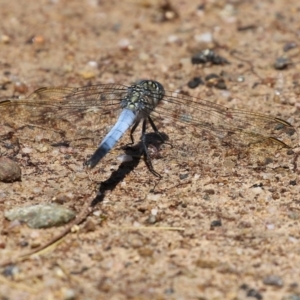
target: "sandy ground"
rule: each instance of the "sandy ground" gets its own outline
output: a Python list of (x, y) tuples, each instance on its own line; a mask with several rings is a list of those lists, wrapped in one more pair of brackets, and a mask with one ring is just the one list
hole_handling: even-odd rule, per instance
[[(20, 152), (15, 158), (22, 170), (22, 181), (12, 183), (0, 183), (0, 262), (19, 255), (46, 243), (65, 228), (31, 229), (24, 224), (12, 224), (3, 218), (3, 210), (30, 204), (57, 202), (73, 209), (79, 214), (85, 204), (96, 196), (100, 182), (104, 182), (105, 195), (103, 201), (93, 207), (87, 220), (72, 230), (61, 242), (43, 253), (1, 268), (0, 283), (0, 299), (246, 299), (300, 299), (299, 173), (297, 148), (271, 152), (272, 162), (262, 167), (257, 167), (261, 152), (252, 155), (252, 164), (219, 144), (212, 150), (205, 141), (194, 149), (192, 159), (182, 162), (171, 147), (166, 146), (159, 159), (153, 159), (154, 168), (164, 177), (159, 180), (148, 171), (143, 160), (121, 165), (116, 158), (122, 151), (116, 148), (94, 170), (87, 172), (81, 165), (92, 150), (80, 151), (54, 148), (37, 142), (23, 139)], [(79, 86), (102, 83), (118, 83), (127, 85), (144, 78), (158, 80), (168, 90), (182, 90), (190, 95), (203, 98), (233, 108), (242, 108), (280, 117), (299, 127), (299, 95), (300, 91), (299, 36), (299, 1), (170, 1), (169, 5), (162, 1), (106, 1), (88, 0), (82, 1), (46, 0), (25, 2), (0, 0), (1, 98), (28, 94), (40, 86)], [(191, 55), (208, 47), (229, 60), (231, 64), (219, 65), (191, 65)], [(203, 85), (195, 89), (188, 88), (187, 83), (196, 76), (204, 77), (210, 73), (223, 74), (228, 90), (221, 90)], [(277, 57), (287, 57), (291, 63), (281, 71), (273, 68)], [(175, 130), (168, 133), (175, 148), (180, 139)], [(120, 143), (124, 146), (129, 140), (127, 134)], [(18, 137), (27, 135), (25, 127)], [(6, 117), (1, 115), (2, 125)]]

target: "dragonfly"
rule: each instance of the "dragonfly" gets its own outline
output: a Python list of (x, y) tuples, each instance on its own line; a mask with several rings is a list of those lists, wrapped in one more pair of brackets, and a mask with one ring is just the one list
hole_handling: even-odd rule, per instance
[[(195, 144), (197, 151), (201, 151), (201, 138), (205, 132), (238, 147), (264, 142), (278, 145), (279, 147), (292, 148), (298, 145), (298, 137), (296, 129), (288, 122), (276, 117), (248, 111), (229, 108), (216, 103), (177, 92), (166, 91), (160, 82), (153, 80), (142, 80), (130, 86), (115, 84), (102, 84), (80, 87), (44, 87), (36, 90), (25, 99), (9, 99), (0, 101), (0, 115), (14, 123), (24, 120), (29, 124), (36, 124), (45, 126), (54, 130), (64, 128), (62, 132), (66, 135), (73, 132), (76, 136), (75, 127), (88, 130), (97, 127), (101, 120), (105, 120), (104, 124), (108, 132), (92, 155), (84, 164), (89, 168), (94, 168), (115, 145), (121, 138), (126, 131), (130, 128), (131, 143), (134, 143), (133, 135), (137, 127), (142, 123), (141, 141), (148, 168), (156, 176), (161, 177), (153, 168), (148, 150), (146, 129), (149, 124), (162, 142), (166, 141), (161, 131), (170, 128), (175, 131), (179, 128), (187, 137), (183, 145)], [(108, 127), (115, 121), (113, 128)], [(192, 135), (185, 134), (192, 131)], [(87, 115), (93, 116), (87, 119)]]

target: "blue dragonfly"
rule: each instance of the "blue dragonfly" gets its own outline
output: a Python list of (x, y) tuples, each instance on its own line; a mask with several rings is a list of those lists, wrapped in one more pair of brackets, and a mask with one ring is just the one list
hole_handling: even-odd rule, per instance
[[(161, 142), (165, 142), (165, 137), (160, 131), (170, 127), (175, 130), (180, 127), (185, 133), (195, 133), (194, 135), (186, 134), (185, 144), (196, 144), (199, 151), (201, 151), (201, 133), (204, 132), (217, 137), (236, 147), (260, 143), (274, 144), (280, 147), (293, 148), (298, 144), (298, 138), (296, 130), (289, 122), (279, 118), (243, 110), (231, 109), (203, 99), (190, 96), (176, 92), (167, 92), (159, 82), (152, 80), (142, 80), (130, 86), (114, 84), (101, 84), (76, 88), (68, 87), (48, 87), (40, 88), (24, 99), (10, 99), (0, 101), (0, 114), (14, 123), (24, 120), (28, 123), (42, 125), (54, 130), (63, 128), (62, 132), (66, 135), (76, 127), (87, 128), (95, 128), (101, 119), (106, 119), (106, 126), (114, 124), (103, 139), (93, 154), (85, 163), (87, 167), (94, 168), (101, 160), (115, 145), (130, 127), (131, 143), (134, 143), (133, 135), (138, 125), (142, 123), (141, 143), (148, 167), (154, 175), (160, 176), (153, 168), (148, 150), (146, 128), (149, 123)], [(89, 120), (85, 117), (91, 112), (95, 117)], [(69, 124), (68, 129), (60, 124)]]

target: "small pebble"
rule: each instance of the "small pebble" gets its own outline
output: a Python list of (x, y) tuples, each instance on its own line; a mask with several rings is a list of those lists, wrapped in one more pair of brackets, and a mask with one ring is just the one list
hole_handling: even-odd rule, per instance
[(18, 164), (12, 160), (6, 157), (0, 157), (0, 181), (4, 182), (9, 183), (22, 180), (21, 179), (21, 170)]
[(45, 38), (41, 35), (37, 35), (32, 38), (32, 43), (34, 44), (38, 44), (40, 45), (45, 43)]
[(27, 247), (29, 245), (28, 241), (24, 240), (21, 240), (19, 243), (20, 247)]
[(146, 62), (144, 61), (148, 61), (150, 57), (148, 53), (143, 52), (139, 54), (139, 58), (140, 60)]
[(251, 297), (256, 299), (258, 300), (262, 300), (263, 298), (262, 296), (257, 290), (253, 289), (249, 289), (246, 294), (247, 297)]
[(157, 221), (157, 216), (152, 214), (147, 218), (146, 223), (151, 224), (155, 224)]
[(61, 268), (57, 267), (55, 267), (53, 271), (54, 271), (54, 273), (58, 278), (62, 279), (66, 278), (66, 275)]
[(87, 232), (95, 231), (96, 229), (96, 223), (93, 218), (90, 217), (89, 216), (84, 224), (84, 230)]
[(239, 82), (244, 82), (245, 81), (245, 77), (241, 75), (239, 75), (238, 77), (237, 75), (236, 81)]
[(284, 286), (283, 285), (283, 281), (281, 277), (277, 275), (272, 275), (268, 276), (263, 279), (263, 283), (266, 285), (270, 285), (280, 287)]
[(89, 67), (97, 69), (98, 68), (98, 64), (97, 61), (89, 61), (87, 64)]
[(200, 77), (194, 77), (193, 79), (189, 81), (187, 85), (188, 85), (188, 87), (193, 89), (197, 87), (201, 84), (205, 84), (204, 83)]
[(95, 77), (96, 77), (96, 72), (91, 70), (84, 70), (80, 72), (79, 71), (79, 75), (84, 79), (91, 79)]
[(300, 295), (298, 294), (292, 294), (294, 295), (285, 296), (281, 299), (283, 300), (300, 300)]
[(220, 65), (229, 64), (228, 60), (217, 54), (214, 50), (209, 49), (205, 49), (193, 55), (191, 59), (192, 64), (204, 64), (209, 62), (215, 65)]
[(68, 288), (63, 288), (62, 291), (62, 299), (67, 300), (71, 300), (76, 299), (76, 294), (75, 290)]
[(285, 44), (283, 48), (283, 51), (286, 52), (297, 47), (297, 44), (294, 42), (289, 42)]
[(0, 240), (0, 249), (5, 249), (6, 247), (6, 246), (5, 242)]
[(35, 248), (39, 247), (41, 244), (41, 240), (36, 240), (32, 241), (30, 245), (32, 249)]
[(200, 35), (195, 35), (195, 37), (194, 37), (197, 42), (211, 43), (213, 41), (213, 37), (211, 33), (209, 32), (205, 32), (207, 33), (204, 33)]
[(205, 189), (204, 192), (210, 195), (214, 195), (215, 194), (215, 190), (213, 189)]
[(22, 147), (22, 152), (25, 154), (27, 154), (31, 153), (33, 149), (28, 147), (24, 147), (23, 149)]
[(101, 215), (101, 211), (99, 210), (95, 211), (94, 210), (93, 215), (94, 215), (98, 217), (102, 216)]
[(220, 89), (227, 89), (226, 84), (223, 78), (220, 76), (216, 74), (212, 73), (213, 74), (210, 74), (205, 77), (206, 85), (209, 87), (214, 87)]
[(38, 187), (33, 187), (32, 192), (36, 194), (37, 194), (41, 193), (42, 189), (39, 185)]
[(148, 248), (143, 248), (143, 247), (139, 249), (138, 248), (138, 252), (140, 256), (145, 257), (149, 257), (153, 256), (154, 251), (152, 249)]
[(2, 274), (6, 277), (8, 277), (16, 275), (18, 272), (19, 274), (19, 268), (15, 265), (9, 265), (7, 266), (6, 266), (2, 272)]
[(189, 175), (190, 174), (186, 173), (184, 174), (179, 174), (180, 181), (181, 180), (186, 179)]
[(26, 94), (28, 91), (28, 86), (24, 83), (20, 81), (16, 81), (14, 84), (14, 92), (16, 92), (22, 94)]
[(76, 225), (73, 225), (70, 231), (73, 233), (78, 233), (80, 229), (80, 227), (79, 226), (75, 224)]
[(122, 39), (118, 42), (118, 46), (119, 46), (121, 50), (125, 50), (129, 51), (133, 50), (133, 46), (131, 45), (129, 40), (127, 39)]
[(275, 225), (273, 224), (266, 224), (266, 229), (270, 230), (274, 230), (275, 229)]
[(21, 207), (17, 207), (10, 210), (4, 211), (5, 217), (11, 221), (17, 220), (25, 222), (29, 227), (34, 228), (47, 228), (55, 226), (59, 226), (67, 223), (75, 217), (75, 212), (71, 210), (59, 205), (49, 204), (40, 204), (38, 205), (32, 205)]
[(95, 61), (89, 61), (78, 73), (82, 78), (87, 79), (91, 79), (97, 76), (98, 67), (98, 63)]
[(172, 35), (168, 36), (168, 39), (167, 39), (169, 43), (174, 43), (178, 41), (179, 40), (178, 36), (174, 35)]
[(285, 57), (281, 57), (277, 58), (274, 64), (274, 68), (277, 70), (283, 70), (287, 68), (290, 63), (289, 59)]
[(247, 298), (250, 297), (258, 300), (262, 300), (263, 298), (263, 297), (259, 291), (255, 289), (250, 287), (250, 286), (246, 284), (242, 284), (240, 287), (240, 289), (245, 291), (246, 292), (246, 296)]
[(40, 145), (35, 149), (41, 153), (44, 153), (48, 151), (48, 147), (45, 145), (40, 144), (42, 145)]
[(218, 227), (222, 226), (222, 221), (220, 220), (213, 220), (210, 225), (210, 228), (213, 229), (216, 227)]
[(10, 37), (7, 35), (2, 35), (1, 38), (1, 42), (5, 44), (8, 44), (10, 41)]
[(173, 288), (168, 288), (164, 290), (164, 293), (168, 295), (173, 294), (175, 293), (173, 292), (175, 292)]
[(292, 282), (289, 286), (290, 289), (297, 289), (299, 286), (300, 285), (296, 282)]
[(53, 199), (54, 202), (59, 204), (63, 204), (72, 200), (73, 198), (74, 200), (74, 195), (71, 193), (60, 193), (56, 195)]
[(20, 230), (21, 222), (19, 220), (15, 220), (11, 222), (10, 223), (8, 227), (9, 232), (13, 232), (17, 233), (21, 231)]
[(156, 216), (158, 212), (159, 211), (155, 208), (153, 209), (151, 209), (151, 214), (154, 216)]

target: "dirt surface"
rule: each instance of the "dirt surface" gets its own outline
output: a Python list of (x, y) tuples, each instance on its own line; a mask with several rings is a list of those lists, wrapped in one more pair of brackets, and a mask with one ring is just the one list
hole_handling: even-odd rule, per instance
[[(166, 146), (158, 158), (153, 158), (153, 166), (163, 177), (159, 179), (149, 172), (143, 160), (122, 164), (115, 158), (124, 152), (117, 147), (91, 172), (82, 167), (85, 160), (94, 150), (50, 146), (42, 141), (26, 139), (28, 128), (24, 127), (16, 136), (21, 143), (17, 155), (7, 154), (22, 167), (22, 181), (10, 183), (0, 182), (0, 261), (1, 266), (0, 289), (1, 299), (275, 299), (300, 299), (300, 280), (299, 183), (298, 148), (282, 149), (264, 148), (269, 159), (267, 165), (259, 166), (260, 150), (249, 156), (233, 152), (221, 142), (211, 149), (208, 138), (203, 138), (203, 146), (193, 150), (193, 158), (182, 162), (176, 155), (176, 144), (180, 139), (175, 130), (168, 133), (174, 148)], [(28, 94), (41, 86), (79, 86), (102, 83), (116, 83), (129, 85), (141, 79), (153, 79), (162, 83), (166, 90), (176, 90), (232, 108), (241, 108), (279, 117), (299, 128), (300, 60), (299, 23), (300, 1), (169, 1), (102, 1), (92, 0), (80, 1), (46, 0), (25, 2), (0, 0), (1, 98)], [(80, 214), (85, 204), (96, 198), (101, 181), (102, 201), (89, 209), (89, 216), (58, 243), (44, 251), (19, 262), (14, 261), (3, 267), (4, 262), (41, 246), (63, 231), (64, 227), (45, 229), (32, 229), (23, 224), (4, 220), (4, 211), (19, 206), (42, 203), (58, 203), (73, 209)], [(192, 55), (206, 48), (212, 49), (231, 63), (221, 65), (191, 65)], [(222, 74), (227, 90), (205, 85), (192, 89), (186, 84), (196, 76), (204, 77), (210, 73)], [(278, 57), (289, 58), (289, 64), (281, 70), (275, 69), (274, 64)], [(130, 138), (126, 134), (118, 146), (128, 144)], [(5, 116), (1, 115), (1, 130), (5, 130)]]

